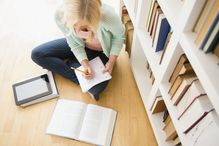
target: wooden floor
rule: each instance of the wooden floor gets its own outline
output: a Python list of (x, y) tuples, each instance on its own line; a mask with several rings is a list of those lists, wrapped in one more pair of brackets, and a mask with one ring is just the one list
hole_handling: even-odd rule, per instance
[[(44, 72), (41, 68), (33, 63), (30, 58), (31, 49), (35, 46), (43, 42), (62, 37), (61, 33), (56, 26), (53, 20), (53, 12), (55, 8), (55, 3), (51, 0), (23, 0), (19, 1), (5, 0), (0, 0), (0, 86), (0, 146), (83, 146), (87, 146), (87, 144), (64, 138), (44, 134), (51, 117), (57, 99), (51, 100), (31, 106), (26, 108), (22, 108), (15, 106), (12, 89), (11, 85), (15, 82), (38, 74)], [(105, 91), (101, 96), (100, 101), (96, 102), (91, 99), (88, 95), (81, 92), (80, 88), (69, 81), (56, 74), (57, 85), (60, 93), (60, 98), (83, 101), (87, 103), (92, 103), (112, 108), (118, 111), (118, 116), (112, 142), (112, 146), (153, 146), (157, 145), (156, 141), (154, 136), (147, 116), (130, 68), (128, 57), (126, 52), (122, 51), (113, 73), (113, 78)]]

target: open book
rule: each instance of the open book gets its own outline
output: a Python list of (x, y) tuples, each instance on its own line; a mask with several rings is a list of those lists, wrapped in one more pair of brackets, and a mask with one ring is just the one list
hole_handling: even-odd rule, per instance
[[(77, 77), (79, 81), (82, 91), (82, 92), (86, 92), (91, 88), (96, 85), (100, 83), (111, 79), (111, 74), (110, 76), (109, 72), (105, 72), (105, 73), (102, 72), (105, 67), (103, 63), (99, 57), (97, 57), (88, 62), (91, 66), (93, 70), (93, 72), (95, 75), (93, 79), (89, 80), (85, 79), (82, 74), (81, 72), (75, 71)], [(76, 69), (83, 70), (84, 70), (83, 66), (81, 66)]]
[(111, 109), (91, 104), (87, 104), (82, 102), (67, 100), (63, 99), (59, 99), (56, 105), (52, 118), (48, 127), (46, 133), (50, 134), (69, 138), (93, 144), (100, 146), (110, 146), (114, 127), (116, 118), (117, 112)]

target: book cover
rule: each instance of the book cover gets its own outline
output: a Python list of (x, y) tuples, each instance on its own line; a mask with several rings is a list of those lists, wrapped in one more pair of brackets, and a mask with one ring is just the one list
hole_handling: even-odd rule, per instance
[(152, 37), (151, 35), (152, 39), (152, 47), (154, 44), (154, 39), (157, 26), (157, 24), (159, 16), (162, 12), (161, 8), (158, 8), (156, 12), (154, 26), (153, 24), (152, 31)]
[(206, 145), (211, 146), (217, 146), (218, 144), (219, 126), (218, 127), (219, 123), (218, 116), (215, 111), (213, 111), (208, 114), (207, 114), (205, 118), (204, 118), (190, 131), (186, 135), (188, 139), (191, 143), (191, 145), (196, 146)]
[(117, 112), (114, 110), (100, 106), (95, 105), (91, 104), (87, 104), (82, 102), (63, 99), (59, 99), (56, 105), (49, 124), (47, 128), (46, 133), (49, 134), (68, 138), (77, 140), (96, 145), (103, 146), (110, 146), (111, 144), (112, 137), (116, 119)]
[(175, 81), (174, 82), (171, 86), (168, 92), (171, 97), (172, 98), (175, 94), (181, 84), (183, 80), (184, 79), (186, 79), (197, 76), (193, 73), (189, 74), (178, 75)]
[(213, 32), (209, 38), (209, 40), (207, 42), (205, 47), (204, 48), (205, 51), (206, 49), (205, 53), (213, 52), (215, 48), (216, 48), (219, 41), (219, 30), (218, 32), (219, 28), (219, 24), (218, 22), (217, 27)]
[(183, 64), (188, 62), (188, 60), (185, 54), (182, 54), (179, 59), (177, 63), (171, 76), (170, 77), (169, 82), (173, 84), (173, 83), (177, 77), (183, 65)]
[(167, 109), (166, 108), (163, 98), (160, 96), (161, 97), (157, 97), (156, 96), (155, 101), (153, 105), (151, 110), (152, 112), (152, 114), (153, 114), (161, 112), (163, 112)]
[(159, 7), (159, 5), (156, 0), (154, 6), (151, 17), (150, 20), (151, 18), (149, 25), (149, 30), (148, 31), (151, 36), (152, 34), (152, 28), (154, 24), (156, 12)]
[(184, 78), (182, 82), (174, 95), (171, 99), (171, 100), (173, 104), (173, 105), (177, 105), (180, 101), (191, 85), (191, 84), (197, 80), (197, 77), (192, 77), (188, 78)]
[(170, 26), (166, 18), (163, 18), (161, 22), (160, 30), (159, 30), (157, 43), (155, 43), (155, 47), (153, 48), (155, 48), (155, 52), (157, 52), (163, 50), (168, 34), (170, 31)]
[(203, 3), (203, 7), (197, 20), (196, 23), (193, 28), (193, 32), (197, 33), (200, 32), (200, 31), (203, 26), (203, 25), (205, 22), (209, 13), (215, 2), (215, 0), (206, 0), (204, 4)]
[(179, 122), (182, 127), (183, 133), (187, 133), (199, 122), (210, 112), (212, 111), (213, 107), (209, 100), (207, 96), (201, 96), (200, 98), (196, 98), (196, 99), (189, 107), (179, 119), (178, 117)]
[(161, 25), (164, 18), (165, 20), (165, 15), (162, 13), (158, 15), (158, 19), (156, 28), (154, 38), (152, 45), (152, 46), (155, 50), (158, 42), (158, 40), (159, 34), (161, 30)]
[(197, 98), (202, 97), (200, 96), (205, 96), (206, 94), (199, 80), (195, 80), (191, 85), (187, 91), (184, 95), (182, 99), (179, 102), (176, 107), (178, 115), (178, 120), (186, 111), (196, 99)]
[(219, 5), (219, 1), (217, 0), (214, 4), (209, 13), (209, 15), (208, 15), (206, 20), (203, 26), (197, 36), (196, 41), (195, 39), (195, 44), (198, 46), (201, 44), (206, 34), (210, 27), (210, 26), (212, 23), (214, 19), (218, 12)]
[(177, 133), (173, 124), (172, 120), (170, 119), (166, 125), (165, 125), (163, 129), (166, 134), (166, 141), (173, 140), (177, 135)]
[[(86, 92), (91, 88), (96, 85), (100, 83), (111, 79), (113, 77), (108, 73), (110, 72), (107, 72), (103, 73), (103, 70), (105, 67), (103, 63), (99, 57), (97, 57), (88, 62), (91, 66), (93, 70), (95, 76), (93, 76), (95, 77), (89, 80), (85, 79), (82, 73), (77, 71), (75, 71), (75, 73), (77, 77), (80, 84), (80, 86), (82, 90), (82, 92)], [(76, 69), (83, 70), (84, 70), (83, 66), (81, 66)]]
[(166, 40), (162, 54), (160, 59), (159, 64), (161, 64), (163, 60), (163, 58), (166, 52), (167, 47), (169, 43), (170, 39), (172, 35), (172, 32), (169, 32)]
[(150, 17), (152, 12), (153, 6), (155, 2), (155, 0), (150, 0), (150, 5), (148, 14), (146, 22), (146, 29), (148, 30), (149, 25), (150, 21)]
[(204, 38), (199, 48), (202, 49), (207, 53), (212, 51), (212, 47), (214, 48), (216, 45), (211, 47), (211, 50), (209, 47), (211, 44), (213, 40), (217, 34), (219, 29), (219, 21), (218, 23), (219, 17), (219, 12), (214, 19), (208, 31), (207, 32), (207, 33)]

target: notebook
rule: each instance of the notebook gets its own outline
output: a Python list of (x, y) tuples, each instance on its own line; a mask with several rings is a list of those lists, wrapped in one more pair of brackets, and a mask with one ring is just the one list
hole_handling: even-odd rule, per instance
[(109, 108), (107, 108), (91, 104), (87, 104), (82, 102), (63, 99), (59, 99), (56, 105), (50, 122), (47, 129), (46, 133), (54, 135), (68, 138), (73, 139), (100, 146), (110, 146), (116, 119), (117, 112)]
[[(81, 72), (75, 71), (77, 78), (79, 82), (80, 86), (82, 90), (82, 92), (86, 92), (91, 88), (96, 85), (100, 83), (111, 79), (112, 78), (109, 72), (107, 72), (103, 73), (103, 70), (105, 67), (103, 63), (99, 57), (97, 57), (88, 62), (90, 63), (89, 64), (91, 65), (93, 73), (95, 74), (94, 78), (89, 80), (84, 78), (83, 74)], [(84, 70), (83, 66), (81, 66), (76, 69), (83, 70)]]
[(26, 106), (31, 105), (35, 103), (41, 102), (49, 99), (54, 98), (59, 96), (58, 89), (57, 91), (56, 85), (52, 72), (49, 71), (49, 72), (33, 77), (18, 82), (12, 85), (15, 100), (15, 104), (19, 106)]

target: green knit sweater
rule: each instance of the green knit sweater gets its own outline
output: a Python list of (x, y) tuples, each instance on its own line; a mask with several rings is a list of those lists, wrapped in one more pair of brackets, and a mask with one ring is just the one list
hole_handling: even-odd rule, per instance
[[(104, 54), (108, 57), (111, 55), (115, 55), (118, 56), (122, 48), (125, 37), (124, 36), (125, 30), (123, 25), (119, 17), (118, 16), (111, 7), (106, 5), (102, 5), (102, 14), (98, 30), (97, 31), (97, 36), (100, 42), (103, 49)], [(85, 44), (83, 40), (77, 37), (75, 32), (71, 30), (66, 26), (66, 22), (62, 19), (64, 14), (62, 9), (57, 9), (56, 13), (55, 14), (55, 19), (56, 23), (60, 29), (64, 34), (66, 38), (67, 42), (77, 59), (80, 63), (85, 59), (87, 59), (87, 56), (85, 52)]]

